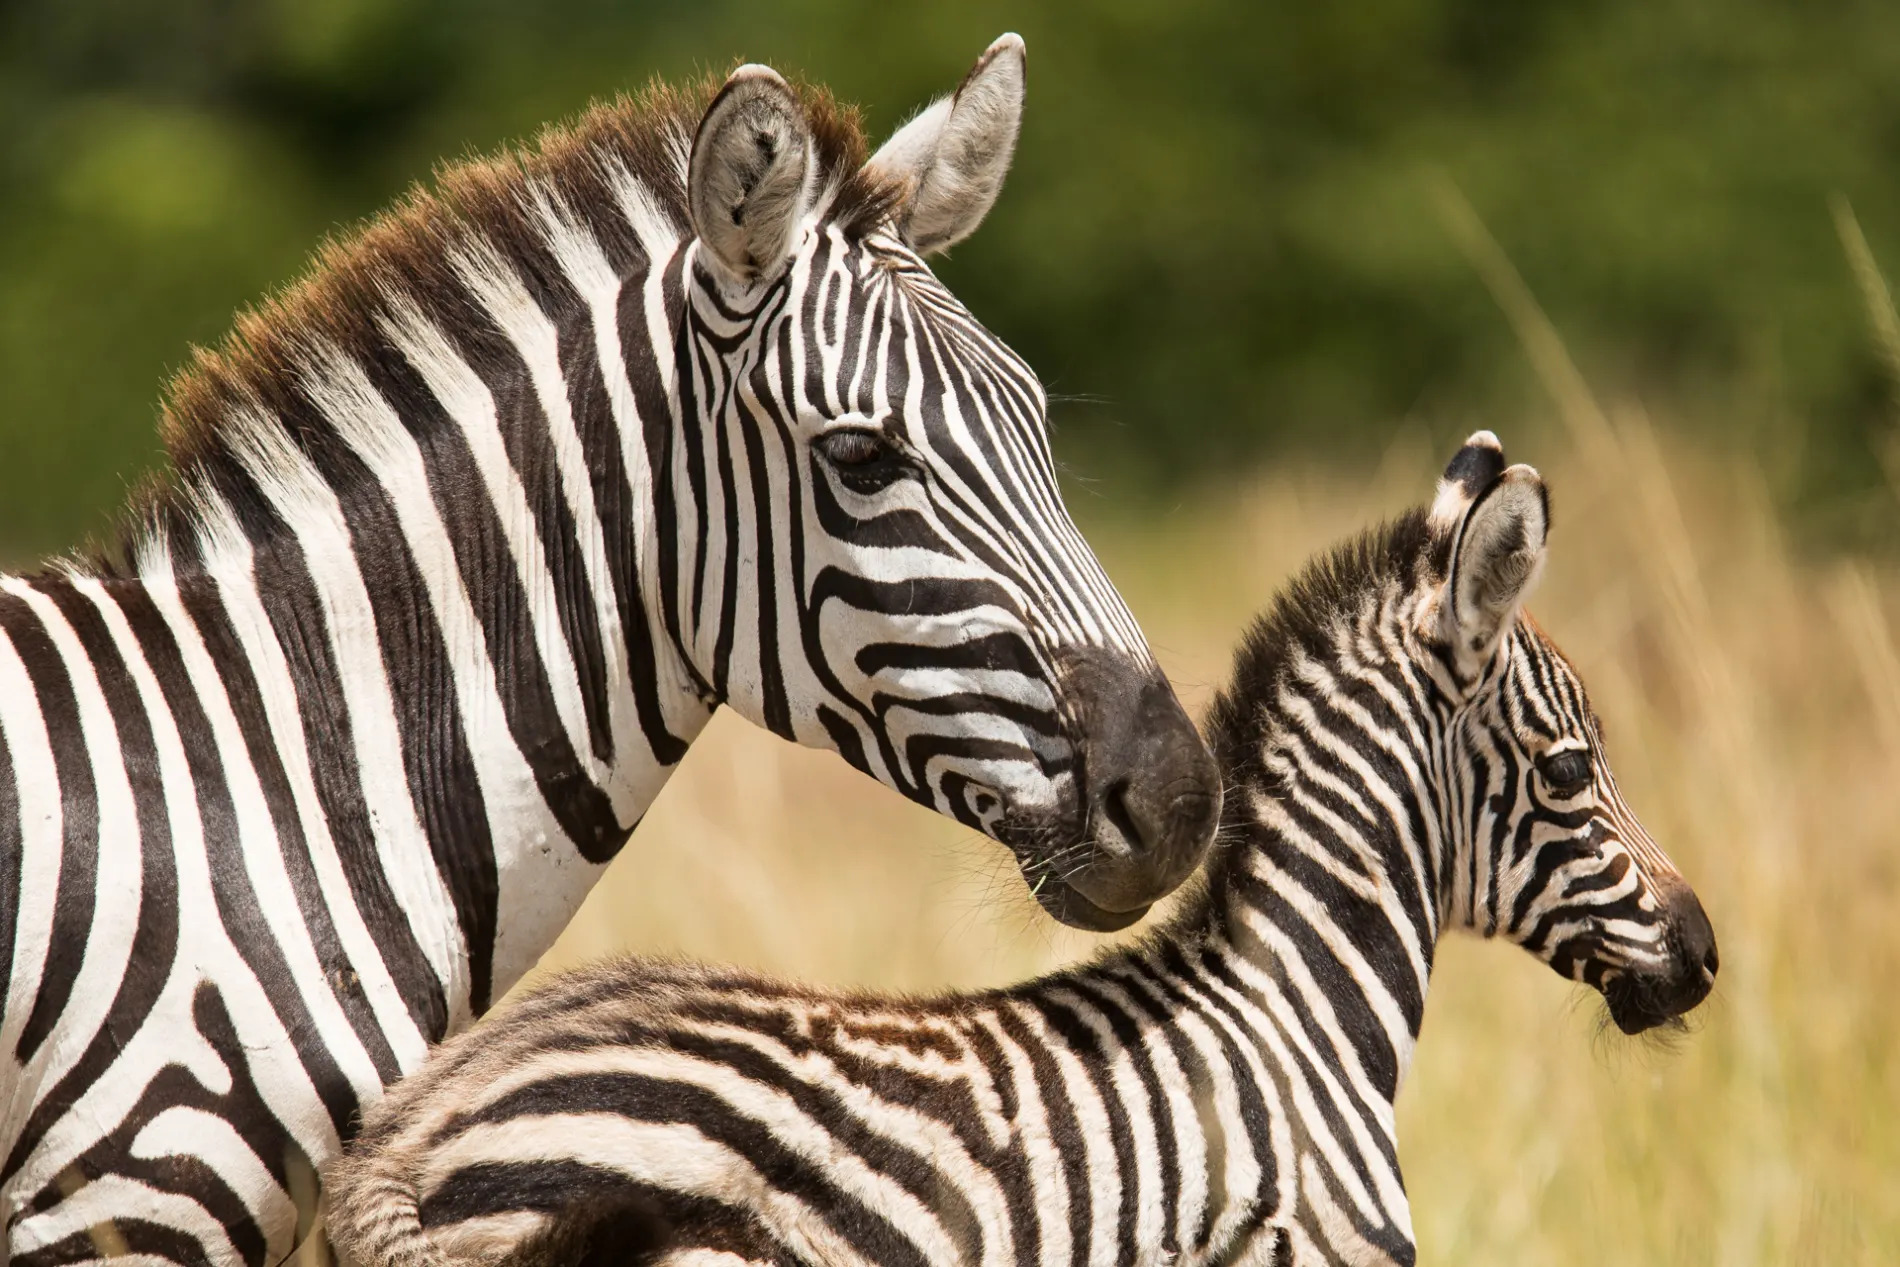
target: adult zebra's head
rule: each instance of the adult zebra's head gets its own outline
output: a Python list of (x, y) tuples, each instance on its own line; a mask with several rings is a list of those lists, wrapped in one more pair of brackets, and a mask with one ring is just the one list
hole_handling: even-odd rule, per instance
[(1547, 491), (1539, 473), (1525, 465), (1507, 467), (1496, 437), (1482, 431), (1469, 439), (1447, 468), (1428, 518), (1437, 581), (1423, 606), (1424, 641), (1433, 651), (1432, 675), (1455, 709), (1450, 756), (1459, 793), (1446, 808), (1452, 840), (1452, 914), (1487, 935), (1501, 935), (1523, 946), (1565, 976), (1601, 990), (1617, 1025), (1631, 1035), (1669, 1021), (1699, 1004), (1711, 990), (1719, 962), (1713, 930), (1697, 897), (1623, 801), (1609, 766), (1599, 723), (1575, 670), (1520, 606), (1544, 564), (1550, 512)]
[(741, 67), (708, 106), (691, 145), (686, 194), (695, 235), (681, 281), (688, 291), (678, 368), (683, 427), (663, 473), (662, 531), (677, 534), (660, 565), (673, 567), (671, 623), (686, 660), (707, 693), (787, 738), (833, 748), (879, 780), (1010, 845), (1044, 908), (1071, 925), (1108, 930), (1131, 922), (1193, 870), (1213, 832), (1220, 781), (1205, 747), (1154, 662), (1132, 617), (1073, 526), (1060, 499), (1047, 440), (1045, 396), (1033, 372), (940, 284), (922, 258), (967, 237), (993, 204), (1014, 151), (1024, 91), (1024, 45), (1008, 35), (992, 44), (955, 93), (920, 113), (867, 161), (824, 102), (806, 99), (766, 67)]

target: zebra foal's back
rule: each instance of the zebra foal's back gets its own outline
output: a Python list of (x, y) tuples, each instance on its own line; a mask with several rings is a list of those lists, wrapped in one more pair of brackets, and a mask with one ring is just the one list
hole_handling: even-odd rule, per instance
[(1630, 1033), (1670, 1021), (1706, 996), (1717, 965), (1713, 933), (1694, 895), (1618, 796), (1581, 681), (1519, 604), (1544, 562), (1549, 500), (1534, 470), (1505, 466), (1495, 438), (1480, 432), (1451, 460), (1434, 502), (1315, 561), (1250, 633), (1209, 722), (1229, 789), (1221, 838), (1201, 891), (1162, 932), (1082, 966), (1003, 990), (919, 1000), (803, 989), (742, 973), (630, 958), (562, 978), (439, 1053), (370, 1114), (354, 1151), (330, 1174), (337, 1241), (366, 1264), (687, 1262), (709, 1252), (748, 1261), (917, 1267), (940, 1264), (1120, 1267), (1130, 1264), (1412, 1263), (1414, 1256), (1392, 1106), (1418, 1037), (1435, 938), (1448, 926), (1506, 937), (1602, 993), (1615, 1023)]
[[(716, 1250), (759, 1261), (814, 1256), (813, 1261), (977, 1262), (1000, 1233), (997, 1216), (1028, 1161), (1000, 1098), (1010, 1094), (985, 1058), (1020, 1025), (1004, 998), (944, 1000), (915, 1006), (822, 994), (768, 979), (661, 961), (624, 959), (564, 976), (470, 1043), (458, 1042), (396, 1092), (403, 1102), (370, 1122), (351, 1163), (335, 1171), (338, 1244), (362, 1262), (482, 1261), (519, 1248), (554, 1215), (557, 1234), (528, 1256), (550, 1263), (594, 1242), (619, 1257), (629, 1245), (645, 1246), (656, 1260), (670, 1251)], [(946, 1196), (959, 1206), (954, 1234), (930, 1228)], [(787, 1225), (804, 1225), (813, 1237), (802, 1250), (780, 1245)], [(958, 1194), (980, 1179), (977, 1200)]]

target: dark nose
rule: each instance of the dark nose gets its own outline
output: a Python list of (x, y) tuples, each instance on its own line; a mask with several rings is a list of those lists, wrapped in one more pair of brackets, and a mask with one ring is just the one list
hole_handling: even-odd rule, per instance
[(1661, 886), (1661, 901), (1669, 922), (1681, 993), (1682, 1011), (1699, 1003), (1712, 988), (1719, 966), (1719, 954), (1712, 925), (1699, 899), (1685, 882), (1672, 877)]
[(1180, 884), (1200, 863), (1217, 825), (1221, 800), (1220, 776), (1211, 754), (1164, 677), (1155, 669), (1118, 653), (1092, 650), (1073, 653), (1066, 662), (1065, 685), (1079, 726), (1082, 775), (1094, 848), (1089, 863), (1069, 877), (1070, 888), (1103, 912), (1135, 917)]

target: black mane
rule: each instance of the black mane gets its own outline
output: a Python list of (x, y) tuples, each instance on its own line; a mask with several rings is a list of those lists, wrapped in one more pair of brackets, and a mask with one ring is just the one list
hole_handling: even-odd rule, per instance
[(1227, 787), (1258, 774), (1265, 723), (1263, 703), (1271, 698), (1294, 649), (1302, 648), (1324, 659), (1329, 631), (1341, 617), (1357, 614), (1369, 589), (1394, 580), (1403, 588), (1415, 583), (1421, 566), (1438, 566), (1425, 509), (1415, 508), (1334, 547), (1308, 562), (1254, 620), (1242, 638), (1229, 679), (1211, 706), (1204, 726)]

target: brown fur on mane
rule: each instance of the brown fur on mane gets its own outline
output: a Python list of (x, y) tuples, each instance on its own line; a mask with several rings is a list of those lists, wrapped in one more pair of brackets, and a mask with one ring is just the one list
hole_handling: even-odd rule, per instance
[[(549, 126), (528, 146), (439, 167), (432, 187), (417, 183), (394, 206), (351, 232), (323, 243), (303, 277), (239, 315), (217, 348), (199, 348), (167, 387), (159, 430), (169, 464), (143, 480), (120, 519), (117, 547), (92, 551), (92, 567), (109, 574), (130, 563), (131, 546), (146, 530), (188, 523), (190, 511), (179, 491), (192, 477), (228, 459), (224, 445), (226, 422), (234, 408), (251, 407), (289, 417), (303, 350), (323, 342), (355, 355), (372, 354), (383, 341), (376, 325), (388, 294), (400, 293), (441, 322), (467, 312), (466, 294), (452, 276), (448, 253), (458, 243), (484, 238), (516, 266), (532, 293), (543, 293), (550, 265), (526, 190), (543, 189), (595, 235), (607, 257), (618, 265), (641, 252), (610, 185), (617, 165), (647, 187), (655, 206), (689, 235), (686, 193), (674, 146), (690, 138), (723, 79), (707, 76), (680, 88), (655, 79), (640, 92), (593, 106), (571, 122)], [(810, 127), (821, 186), (837, 184), (827, 217), (857, 235), (888, 218), (899, 192), (864, 170), (867, 148), (857, 109), (839, 104), (824, 88), (793, 82)], [(294, 443), (302, 440), (293, 422), (286, 427)]]

